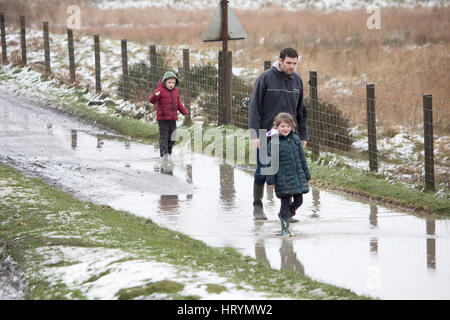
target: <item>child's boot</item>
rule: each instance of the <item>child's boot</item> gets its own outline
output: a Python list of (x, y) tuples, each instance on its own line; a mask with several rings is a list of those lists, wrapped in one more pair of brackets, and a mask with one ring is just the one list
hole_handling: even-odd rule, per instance
[(281, 235), (284, 236), (289, 236), (293, 234), (289, 231), (289, 218), (280, 218), (281, 224)]

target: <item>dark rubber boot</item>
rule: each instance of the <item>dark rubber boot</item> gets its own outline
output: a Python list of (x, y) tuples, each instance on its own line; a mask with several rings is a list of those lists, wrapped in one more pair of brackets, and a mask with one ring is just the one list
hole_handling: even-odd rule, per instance
[(254, 219), (257, 220), (267, 220), (267, 218), (264, 213), (262, 200), (264, 192), (264, 184), (262, 185), (254, 184), (253, 189), (253, 209)]

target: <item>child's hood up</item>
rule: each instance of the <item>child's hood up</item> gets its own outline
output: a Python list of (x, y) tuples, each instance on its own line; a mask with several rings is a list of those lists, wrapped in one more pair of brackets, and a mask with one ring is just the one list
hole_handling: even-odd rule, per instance
[(170, 78), (175, 78), (176, 80), (175, 86), (178, 86), (179, 82), (179, 80), (175, 73), (171, 71), (167, 71), (162, 78), (161, 82), (165, 87), (165, 81)]

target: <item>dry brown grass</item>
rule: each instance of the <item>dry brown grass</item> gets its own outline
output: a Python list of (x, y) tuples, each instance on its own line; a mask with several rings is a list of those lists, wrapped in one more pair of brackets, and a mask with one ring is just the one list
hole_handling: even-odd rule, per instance
[[(365, 118), (361, 118), (365, 105), (365, 83), (376, 83), (377, 118), (389, 126), (400, 124), (420, 124), (422, 115), (422, 94), (429, 93), (436, 97), (433, 101), (435, 114), (436, 131), (450, 132), (450, 26), (450, 8), (428, 9), (381, 9), (381, 30), (370, 30), (365, 26), (369, 14), (362, 10), (328, 13), (316, 11), (287, 12), (275, 7), (268, 11), (235, 11), (248, 36), (245, 41), (231, 41), (230, 46), (234, 52), (242, 49), (244, 53), (235, 58), (232, 65), (262, 69), (264, 60), (274, 60), (281, 48), (290, 46), (298, 49), (302, 56), (298, 71), (306, 82), (309, 70), (317, 70), (319, 77), (319, 98), (342, 105), (344, 112), (355, 121), (365, 122)], [(201, 43), (201, 37), (214, 10), (178, 11), (152, 8), (102, 11), (84, 8), (82, 0), (78, 2), (82, 8), (82, 32), (118, 39), (124, 38), (149, 44), (179, 45), (184, 44), (192, 48), (217, 50), (221, 48), (220, 43)], [(36, 3), (25, 1), (0, 1), (0, 11), (5, 11), (7, 21), (18, 21), (18, 15), (25, 14), (30, 22), (40, 25), (42, 21), (49, 21), (52, 32), (65, 32), (66, 7), (78, 1), (65, 1)], [(325, 87), (325, 83), (332, 77), (344, 82), (341, 88), (350, 89), (340, 96), (336, 96), (336, 87)], [(120, 25), (107, 27), (108, 23)]]

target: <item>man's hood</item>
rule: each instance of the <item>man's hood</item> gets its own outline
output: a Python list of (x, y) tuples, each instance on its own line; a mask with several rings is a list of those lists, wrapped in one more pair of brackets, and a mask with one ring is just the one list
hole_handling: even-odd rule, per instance
[(279, 71), (281, 72), (280, 67), (279, 60), (277, 60), (273, 63), (272, 67), (274, 67)]
[[(280, 68), (279, 60), (278, 59), (273, 63), (272, 67), (274, 67), (277, 71), (282, 72)], [(294, 73), (297, 73), (295, 70)]]

